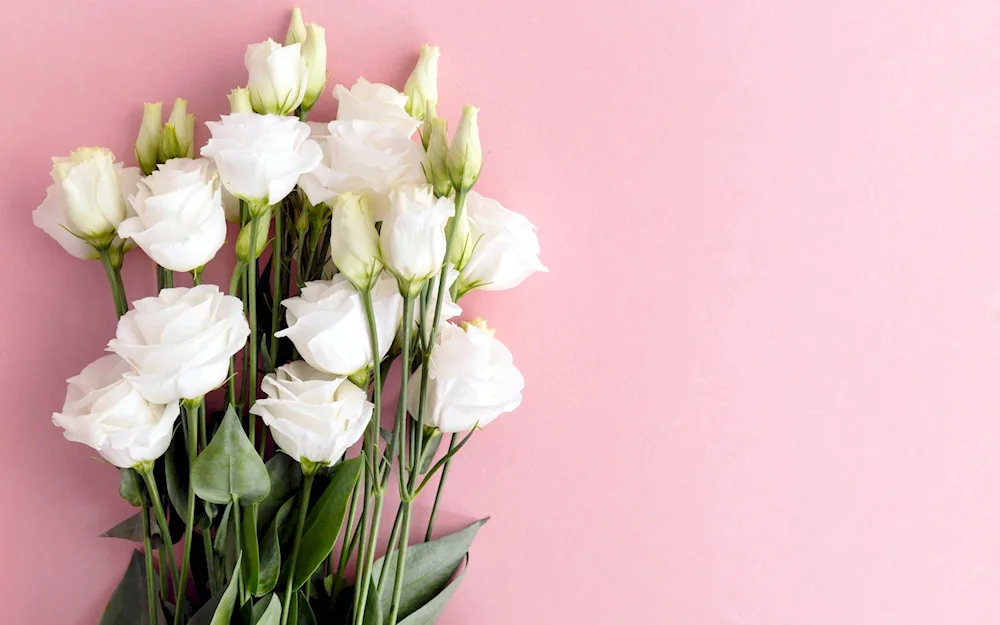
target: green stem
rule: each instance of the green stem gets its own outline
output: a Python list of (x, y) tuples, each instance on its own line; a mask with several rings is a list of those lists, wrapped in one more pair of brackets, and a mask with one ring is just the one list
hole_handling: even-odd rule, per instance
[[(176, 607), (174, 625), (181, 625), (183, 617), (183, 606), (185, 598), (189, 570), (191, 545), (193, 539), (196, 498), (194, 488), (189, 485), (188, 491), (186, 517), (186, 525), (179, 582), (176, 594)], [(198, 439), (199, 425), (198, 421), (201, 414), (201, 407), (204, 400), (201, 398), (197, 400), (184, 400), (183, 405), (188, 426), (187, 431), (187, 451), (189, 463), (189, 476), (193, 469), (194, 464), (198, 451)]]
[(203, 266), (195, 269), (190, 272), (194, 286), (202, 285), (202, 273), (204, 268)]
[(210, 529), (204, 529), (202, 532), (202, 542), (207, 569), (206, 573), (208, 580), (210, 596), (215, 596), (217, 592), (215, 565), (215, 556), (212, 545), (212, 539)]
[(114, 261), (110, 248), (101, 248), (99, 252), (107, 277), (112, 293), (117, 316), (120, 318), (128, 311), (128, 305), (124, 290), (120, 272), (121, 264)]
[[(257, 304), (256, 297), (258, 276), (256, 255), (257, 243), (257, 233), (259, 216), (252, 216), (251, 221), (249, 240), (251, 260), (248, 264), (247, 293), (250, 332), (249, 339), (249, 354), (247, 358), (247, 380), (250, 387), (246, 406), (247, 410), (253, 405), (257, 392), (258, 340), (257, 331)], [(250, 418), (248, 424), (248, 435), (251, 445), (255, 445), (255, 431), (254, 420)]]
[(405, 499), (401, 504), (403, 517), (396, 568), (393, 594), (390, 612), (388, 621), (388, 625), (396, 625), (399, 611), (406, 559), (411, 512), (411, 502)]
[(270, 343), (270, 358), (273, 371), (278, 365), (277, 359), (278, 343), (279, 339), (275, 335), (280, 330), (281, 310), (280, 303), (284, 297), (282, 293), (283, 289), (283, 277), (284, 261), (283, 254), (285, 213), (287, 206), (278, 204), (275, 211), (275, 234), (272, 246), (272, 263), (273, 285)]
[[(230, 358), (229, 375), (227, 381), (227, 404), (235, 407), (237, 403), (235, 371), (236, 356), (234, 355)], [(246, 273), (245, 268), (243, 263), (238, 261), (234, 269), (229, 288), (229, 295), (234, 296), (240, 296), (240, 287), (243, 277)]]
[[(169, 584), (168, 575), (163, 574), (166, 560), (166, 550), (167, 548), (163, 543), (157, 548), (160, 574), (160, 593), (161, 601), (166, 602), (168, 598), (169, 588)], [(161, 539), (165, 533), (161, 531)]]
[[(443, 466), (430, 515), (424, 540), (427, 542), (431, 540), (439, 504), (446, 481), (450, 466), (451, 460), (449, 459)], [(457, 434), (453, 433), (451, 436), (448, 452), (450, 453), (454, 448), (457, 440)]]
[(371, 577), (371, 572), (373, 565), (384, 500), (384, 494), (380, 491), (376, 491), (373, 497), (374, 501), (366, 547), (366, 551), (362, 569), (358, 571), (357, 580), (355, 584), (354, 608), (354, 621), (355, 625), (363, 623)]
[[(242, 547), (243, 542), (240, 537), (242, 531), (241, 512), (241, 506), (239, 500), (237, 499), (232, 502), (232, 510), (234, 525), (234, 530), (238, 533), (235, 540), (237, 561), (241, 561)], [(232, 575), (237, 578), (238, 593), (240, 598), (240, 604), (244, 604), (245, 594), (245, 587), (242, 576), (242, 564), (233, 571)]]
[[(356, 538), (362, 521), (360, 519), (352, 534), (352, 523), (357, 510), (358, 503), (364, 496), (360, 482), (355, 485), (351, 498), (350, 509), (345, 522), (344, 540), (342, 544), (339, 559), (337, 563), (334, 575), (332, 597), (335, 597), (343, 582), (343, 573), (354, 547)], [(330, 567), (333, 568), (333, 553), (331, 550), (330, 561)]]
[[(397, 511), (386, 550), (386, 561), (391, 560), (390, 555), (396, 550), (398, 543), (402, 521), (403, 506), (401, 505), (397, 507)], [(376, 586), (376, 595), (381, 596), (386, 576), (381, 576)]]
[(156, 605), (156, 592), (153, 565), (153, 551), (150, 528), (149, 515), (149, 507), (143, 497), (141, 508), (141, 514), (144, 548), (144, 558), (148, 608), (149, 612), (150, 625), (155, 625), (157, 622)]
[(294, 583), (295, 571), (301, 543), (302, 536), (307, 515), (314, 475), (306, 472), (303, 477), (303, 486), (302, 497), (295, 532), (291, 557), (289, 562), (288, 577), (282, 604), (282, 610), (281, 625), (287, 625), (290, 604), (295, 590)]
[(155, 514), (156, 521), (165, 545), (169, 572), (176, 592), (178, 592), (179, 586), (176, 563), (173, 551), (170, 542), (169, 528), (161, 499), (152, 470), (152, 465), (140, 470), (145, 482)]
[(158, 290), (161, 290), (165, 288), (173, 288), (173, 275), (172, 271), (158, 265), (157, 266), (157, 282)]

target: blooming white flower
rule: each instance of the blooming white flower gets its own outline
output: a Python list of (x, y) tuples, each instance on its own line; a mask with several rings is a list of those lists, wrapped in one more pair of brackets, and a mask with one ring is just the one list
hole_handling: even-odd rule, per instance
[(438, 62), (441, 51), (437, 46), (421, 45), (419, 59), (404, 87), (404, 93), (408, 98), (406, 109), (411, 116), (419, 120), (426, 120), (428, 105), (435, 106), (438, 100)]
[[(510, 412), (520, 405), (525, 380), (514, 364), (510, 351), (488, 331), (470, 323), (463, 328), (449, 322), (440, 328), (437, 343), (431, 353), (429, 365), (426, 409), (423, 423), (447, 433), (464, 431), (477, 426), (484, 427), (502, 413)], [(415, 419), (418, 413), (421, 369), (417, 368), (410, 381), (407, 407)]]
[(265, 376), (260, 387), (267, 397), (256, 401), (250, 410), (251, 414), (259, 416), (270, 429), (276, 443), (288, 455), (300, 462), (304, 460), (323, 465), (330, 465), (338, 461), (347, 450), (361, 438), (372, 415), (374, 406), (367, 399), (367, 393), (345, 378), (319, 371), (303, 361), (295, 361), (279, 368), (275, 373)]
[(158, 264), (173, 271), (184, 272), (191, 271), (208, 263), (225, 243), (226, 223), (220, 185), (211, 161), (203, 158), (197, 160), (182, 158), (168, 161), (140, 182), (137, 193), (129, 199), (136, 213), (119, 224), (118, 233), (123, 238), (131, 238)]
[(302, 44), (298, 43), (283, 46), (269, 38), (265, 42), (249, 45), (245, 55), (245, 65), (249, 74), (248, 89), (253, 110), (262, 114), (291, 115), (302, 102), (305, 96), (308, 82), (308, 74), (305, 60), (302, 54)]
[(314, 169), (322, 158), (322, 151), (316, 142), (309, 139), (310, 127), (295, 118), (270, 115), (236, 114), (222, 117), (221, 122), (207, 122), (212, 137), (200, 153), (205, 156), (212, 158), (218, 169), (222, 183), (234, 195), (251, 203), (272, 205), (278, 203), (292, 191), (301, 175)]
[(172, 401), (164, 405), (152, 404), (142, 397), (124, 376), (131, 372), (129, 364), (116, 355), (108, 354), (89, 364), (80, 374), (69, 379), (65, 402), (61, 412), (52, 414), (54, 424), (64, 429), (64, 435), (68, 440), (85, 444), (96, 450), (109, 462), (120, 468), (130, 468), (156, 460), (167, 450), (171, 439), (174, 424), (180, 412), (178, 401)]
[(454, 202), (449, 198), (436, 198), (429, 187), (403, 186), (393, 191), (390, 197), (390, 210), (383, 221), (380, 233), (380, 247), (382, 260), (402, 284), (409, 285), (411, 292), (418, 290), (423, 281), (439, 272), (443, 263), (446, 245), (445, 228), (448, 220), (455, 212)]
[(410, 138), (422, 122), (411, 116), (406, 110), (408, 99), (406, 95), (387, 85), (378, 83), (371, 83), (364, 78), (360, 78), (350, 90), (342, 85), (335, 86), (335, 96), (339, 101), (337, 117), (337, 121), (374, 121), (403, 133)]
[(228, 372), (229, 359), (243, 347), (249, 335), (249, 326), (245, 317), (241, 300), (221, 293), (216, 285), (205, 284), (189, 288), (170, 288), (161, 290), (157, 296), (134, 301), (134, 308), (119, 320), (116, 337), (109, 342), (108, 349), (128, 361), (135, 371), (124, 375), (146, 399), (155, 403), (166, 403), (180, 399), (197, 399), (225, 383)]
[[(300, 185), (312, 204), (317, 205), (332, 199), (341, 193), (352, 193), (365, 196), (369, 203), (376, 221), (381, 221), (388, 205), (388, 193), (400, 184), (420, 184), (425, 179), (421, 167), (423, 151), (420, 145), (403, 132), (375, 121), (358, 120), (354, 121), (336, 121), (328, 124), (326, 137), (318, 137), (323, 143), (323, 157), (319, 166), (301, 178)], [(314, 137), (320, 131), (314, 127)]]
[(468, 194), (465, 208), (470, 228), (470, 239), (474, 247), (467, 263), (461, 273), (458, 284), (458, 293), (464, 293), (475, 288), (486, 290), (505, 290), (517, 286), (534, 273), (548, 271), (539, 259), (540, 248), (534, 225), (523, 215), (505, 208), (498, 202), (473, 191)]
[[(356, 373), (372, 365), (373, 359), (366, 316), (360, 295), (344, 274), (338, 274), (328, 281), (306, 282), (299, 296), (281, 301), (286, 310), (287, 328), (276, 334), (280, 337), (287, 336), (305, 361), (315, 368), (331, 374), (346, 376)], [(392, 278), (383, 277), (373, 286), (372, 293), (379, 351), (378, 360), (383, 358), (390, 348), (401, 321), (402, 299)]]
[(366, 201), (362, 197), (349, 193), (345, 193), (338, 196), (332, 206), (330, 219), (331, 239), (330, 251), (332, 260), (342, 273), (360, 290), (365, 290), (372, 286), (382, 268), (382, 264), (379, 258), (379, 236), (369, 208)]
[(140, 176), (138, 168), (132, 167), (126, 168), (120, 163), (114, 163), (114, 154), (103, 148), (83, 148), (76, 151), (68, 158), (55, 158), (52, 176), (54, 183), (47, 188), (45, 201), (33, 211), (33, 223), (54, 239), (70, 254), (80, 259), (95, 259), (99, 257), (97, 247), (108, 246), (120, 248), (125, 244), (116, 237), (116, 228), (126, 216), (126, 197), (134, 193)]

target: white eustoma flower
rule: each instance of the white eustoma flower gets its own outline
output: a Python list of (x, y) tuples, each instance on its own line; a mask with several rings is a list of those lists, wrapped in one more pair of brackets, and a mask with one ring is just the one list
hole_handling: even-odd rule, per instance
[(423, 281), (439, 272), (443, 263), (446, 245), (445, 228), (449, 218), (453, 216), (455, 211), (454, 202), (449, 198), (437, 198), (428, 186), (403, 186), (394, 190), (390, 196), (390, 208), (383, 221), (380, 232), (380, 246), (382, 261), (402, 283), (418, 290)]
[(174, 424), (180, 413), (178, 401), (171, 401), (164, 405), (152, 404), (142, 397), (125, 376), (131, 372), (129, 364), (116, 355), (109, 354), (88, 365), (80, 374), (69, 379), (65, 402), (61, 412), (52, 414), (54, 424), (64, 429), (64, 436), (70, 441), (82, 443), (94, 449), (109, 462), (120, 468), (130, 468), (154, 461), (162, 455), (169, 446)]
[(245, 65), (249, 75), (249, 80), (247, 85), (253, 110), (262, 114), (291, 115), (302, 102), (306, 92), (308, 81), (306, 61), (302, 54), (302, 44), (294, 43), (284, 46), (268, 38), (265, 42), (249, 45), (245, 54)]
[(352, 121), (334, 121), (327, 125), (325, 137), (319, 134), (320, 130), (314, 127), (313, 136), (322, 141), (323, 157), (318, 167), (302, 177), (299, 184), (313, 205), (317, 205), (331, 200), (341, 193), (350, 193), (365, 196), (369, 203), (376, 221), (381, 221), (388, 205), (388, 194), (395, 187), (405, 184), (420, 184), (425, 180), (421, 165), (424, 153), (420, 145), (403, 132), (375, 121), (356, 120)]
[(135, 214), (122, 222), (118, 227), (119, 236), (132, 239), (156, 263), (172, 271), (185, 272), (204, 266), (213, 258), (226, 241), (226, 220), (220, 185), (213, 164), (207, 159), (190, 159), (182, 158), (169, 160), (150, 175), (140, 181), (136, 195), (129, 198)]
[(458, 293), (464, 293), (475, 288), (486, 290), (505, 290), (517, 286), (534, 273), (548, 271), (539, 259), (540, 248), (534, 225), (524, 216), (505, 208), (498, 202), (473, 191), (468, 194), (465, 209), (469, 221), (470, 239), (474, 247), (466, 265), (462, 270), (458, 285)]
[(361, 438), (371, 418), (374, 406), (367, 399), (367, 393), (345, 378), (319, 371), (303, 361), (296, 361), (280, 367), (275, 373), (264, 376), (261, 386), (266, 398), (258, 399), (249, 411), (258, 416), (270, 429), (276, 443), (285, 453), (300, 462), (304, 460), (321, 465), (331, 465), (338, 461), (347, 450)]
[[(520, 405), (525, 380), (514, 364), (510, 351), (488, 331), (478, 325), (468, 324), (463, 328), (448, 322), (440, 327), (438, 339), (429, 361), (427, 400), (423, 423), (447, 433), (461, 432), (477, 426), (484, 427), (501, 414), (512, 411)], [(408, 410), (415, 419), (418, 413), (421, 367), (411, 377), (408, 394)]]
[(125, 168), (121, 163), (115, 163), (113, 154), (105, 148), (82, 148), (72, 153), (69, 158), (54, 158), (52, 176), (54, 183), (47, 189), (45, 201), (33, 212), (33, 223), (52, 237), (70, 254), (81, 259), (94, 259), (99, 257), (97, 247), (122, 247), (122, 242), (116, 239), (116, 229), (127, 214), (126, 196), (133, 194), (141, 174), (136, 167)]
[[(280, 337), (287, 336), (305, 361), (315, 368), (331, 374), (345, 376), (354, 374), (372, 365), (373, 361), (366, 316), (360, 295), (344, 274), (338, 274), (328, 281), (306, 282), (299, 296), (281, 301), (286, 310), (287, 328), (276, 334)], [(377, 331), (378, 361), (383, 358), (390, 348), (401, 321), (402, 301), (393, 278), (383, 277), (377, 281), (372, 290), (373, 305)]]
[(207, 122), (212, 137), (201, 151), (202, 155), (214, 159), (223, 185), (235, 196), (251, 203), (273, 205), (281, 201), (293, 190), (301, 175), (314, 169), (322, 158), (322, 150), (316, 142), (309, 139), (310, 127), (296, 118), (271, 115), (236, 114), (222, 117), (221, 122)]
[(222, 294), (216, 285), (205, 284), (189, 288), (170, 288), (161, 290), (157, 296), (134, 301), (134, 307), (119, 320), (116, 337), (109, 342), (108, 350), (119, 355), (132, 365), (134, 372), (124, 375), (148, 401), (166, 403), (181, 399), (197, 399), (222, 385), (228, 376), (229, 359), (243, 347), (249, 334), (249, 326), (243, 312), (243, 303), (237, 298)]
[(332, 260), (339, 270), (360, 290), (365, 290), (371, 287), (383, 267), (379, 257), (379, 236), (369, 208), (366, 201), (358, 195), (346, 193), (338, 196), (331, 208), (330, 222), (331, 238), (330, 254)]
[(408, 97), (390, 86), (378, 83), (372, 83), (360, 77), (352, 88), (348, 89), (342, 85), (336, 85), (335, 96), (339, 102), (337, 117), (337, 121), (373, 121), (391, 128), (411, 137), (421, 123), (407, 112)]

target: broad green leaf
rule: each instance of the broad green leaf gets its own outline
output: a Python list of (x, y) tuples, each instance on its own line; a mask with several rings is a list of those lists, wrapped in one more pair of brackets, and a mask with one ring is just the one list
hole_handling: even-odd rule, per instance
[(269, 492), (269, 480), (266, 467), (244, 432), (235, 411), (230, 407), (213, 439), (197, 458), (192, 468), (191, 483), (197, 495), (201, 498), (212, 503), (225, 504), (238, 499), (242, 504), (252, 504), (262, 501)]
[[(282, 611), (282, 607), (279, 596), (272, 594), (267, 597), (259, 601), (254, 607), (254, 612), (253, 625), (279, 625)], [(258, 613), (258, 608), (262, 608)]]
[[(188, 625), (230, 625), (231, 620), (237, 597), (237, 581), (239, 576), (234, 574), (223, 594), (209, 600), (189, 621)], [(235, 572), (241, 565), (240, 557), (237, 559)]]
[[(466, 555), (479, 528), (488, 521), (488, 517), (476, 522), (461, 531), (427, 542), (408, 546), (407, 550), (399, 610), (399, 620), (404, 619), (426, 604), (443, 591)], [(380, 558), (373, 567), (373, 577), (376, 581), (383, 574), (389, 575), (382, 587), (381, 604), (384, 612), (388, 613), (390, 608), (398, 556), (398, 550), (394, 552), (386, 565), (386, 558)]]
[[(363, 621), (364, 625), (383, 625), (386, 618), (386, 613), (383, 609), (382, 603), (379, 599), (377, 593), (376, 584), (378, 580), (376, 572), (368, 588), (368, 598), (365, 605), (364, 616)], [(391, 580), (387, 580), (387, 584), (391, 585)]]
[(214, 542), (214, 551), (219, 554), (224, 554), (227, 541), (227, 536), (230, 526), (230, 519), (232, 507), (232, 503), (226, 506), (226, 507), (221, 518), (219, 526), (217, 530)]
[(302, 586), (325, 560), (332, 550), (340, 531), (350, 497), (362, 471), (363, 465), (363, 457), (357, 457), (340, 463), (336, 468), (325, 491), (310, 511), (307, 517), (296, 567), (292, 577), (296, 589)]
[(275, 514), (290, 496), (298, 490), (302, 477), (300, 464), (289, 456), (283, 453), (277, 453), (265, 465), (269, 474), (270, 488), (268, 495), (258, 506), (258, 529), (266, 528), (273, 519)]
[[(150, 625), (145, 574), (145, 562), (143, 554), (137, 550), (132, 553), (130, 562), (119, 584), (113, 593), (100, 620), (98, 625)], [(157, 606), (159, 625), (164, 621), (161, 608)]]
[(189, 466), (183, 435), (177, 434), (163, 457), (164, 463), (164, 472), (167, 494), (171, 504), (182, 519), (187, 519), (188, 480)]
[(142, 496), (139, 477), (136, 471), (132, 469), (122, 469), (120, 479), (119, 493), (121, 497), (135, 507), (141, 506)]
[[(100, 535), (100, 537), (116, 538), (139, 543), (144, 543), (144, 537), (142, 519), (142, 511), (129, 517)], [(162, 543), (154, 518), (150, 518), (150, 528), (152, 536), (152, 546), (157, 549)]]
[(256, 591), (256, 595), (261, 596), (273, 591), (279, 579), (281, 566), (280, 543), (278, 536), (278, 523), (272, 523), (265, 535), (261, 551), (261, 557)]
[(243, 557), (243, 576), (247, 592), (256, 594), (258, 582), (260, 559), (257, 531), (256, 506), (250, 506), (243, 510), (241, 522), (242, 526), (240, 535)]
[(457, 590), (464, 576), (464, 570), (435, 597), (407, 617), (399, 621), (397, 625), (433, 625), (440, 616), (445, 606)]
[[(307, 596), (304, 592), (300, 591), (295, 594), (298, 596), (296, 620), (297, 625), (317, 625), (317, 621)], [(290, 614), (289, 623), (293, 622)]]

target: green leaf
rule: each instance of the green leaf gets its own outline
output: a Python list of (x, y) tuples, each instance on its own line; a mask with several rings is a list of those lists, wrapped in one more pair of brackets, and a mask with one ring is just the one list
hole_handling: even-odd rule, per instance
[(336, 542), (346, 511), (350, 497), (363, 469), (363, 457), (357, 457), (340, 463), (335, 469), (328, 486), (307, 516), (296, 568), (292, 576), (294, 582), (293, 587), (297, 589), (305, 583), (325, 560)]
[[(213, 597), (191, 618), (187, 625), (229, 625), (236, 602), (238, 575), (234, 574), (227, 587), (221, 596)], [(241, 566), (241, 560), (237, 557), (236, 570)]]
[[(137, 550), (132, 553), (130, 562), (119, 584), (113, 593), (100, 620), (98, 625), (150, 625), (145, 574), (145, 563), (143, 554)], [(165, 621), (162, 611), (158, 605), (158, 625)]]
[(445, 606), (457, 590), (464, 576), (464, 570), (442, 591), (427, 603), (405, 618), (399, 621), (397, 625), (433, 625), (440, 616)]
[(230, 526), (230, 520), (232, 504), (228, 504), (225, 508), (214, 540), (213, 547), (216, 553), (220, 554), (224, 553), (228, 531)]
[[(133, 515), (124, 520), (100, 535), (100, 537), (116, 538), (139, 543), (144, 543), (144, 536), (142, 520), (142, 512)], [(150, 518), (150, 528), (152, 535), (152, 543), (154, 548), (158, 548), (162, 543), (162, 541), (158, 534), (155, 519)]]
[(247, 591), (256, 595), (259, 574), (260, 560), (259, 547), (257, 535), (257, 528), (256, 509), (253, 505), (244, 510), (241, 521), (242, 525), (241, 538), (243, 557), (243, 576)]
[[(298, 592), (298, 604), (296, 618), (297, 625), (317, 625), (316, 617), (312, 609), (307, 596), (304, 592)], [(289, 622), (293, 622), (290, 614)]]
[[(188, 470), (190, 465), (188, 460), (183, 436), (174, 436), (169, 449), (164, 455), (164, 474), (169, 501), (181, 518), (187, 519), (188, 479)], [(178, 467), (183, 467), (182, 471), (178, 471)]]
[(135, 470), (131, 469), (122, 469), (120, 479), (119, 493), (121, 497), (135, 507), (141, 506), (142, 498), (139, 477)]
[(301, 482), (302, 476), (300, 464), (289, 456), (283, 453), (276, 453), (265, 465), (269, 474), (270, 488), (268, 495), (258, 506), (258, 528), (264, 528), (270, 524), (278, 510), (293, 493), (297, 492)]
[(261, 552), (261, 556), (256, 593), (258, 597), (273, 591), (279, 579), (281, 566), (280, 543), (278, 535), (278, 522), (271, 524), (265, 536)]
[(225, 504), (237, 500), (244, 504), (253, 504), (261, 501), (267, 496), (270, 486), (266, 467), (244, 432), (235, 411), (230, 407), (213, 439), (196, 459), (191, 472), (191, 483), (197, 495), (204, 500), (218, 504)]
[[(399, 620), (404, 619), (429, 602), (443, 591), (466, 555), (473, 540), (480, 527), (488, 521), (488, 517), (476, 522), (460, 531), (432, 541), (408, 546), (399, 609)], [(390, 607), (398, 555), (398, 549), (386, 565), (386, 558), (380, 558), (373, 567), (373, 579), (378, 580), (383, 573), (390, 576), (382, 586), (381, 604), (384, 612), (388, 612)]]
[(433, 428), (429, 428), (425, 427), (425, 437), (424, 446), (422, 450), (422, 457), (419, 470), (420, 475), (426, 473), (431, 467), (443, 437), (440, 430)]
[(281, 616), (282, 608), (280, 600), (276, 595), (272, 594), (257, 602), (254, 607), (252, 625), (279, 625)]

